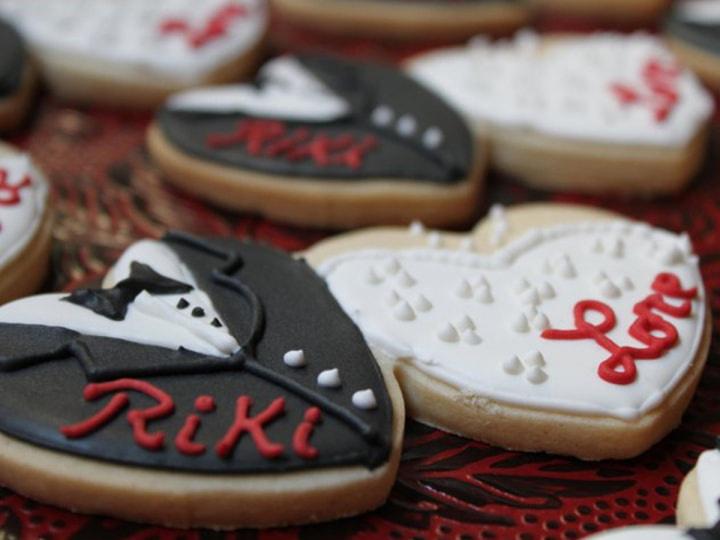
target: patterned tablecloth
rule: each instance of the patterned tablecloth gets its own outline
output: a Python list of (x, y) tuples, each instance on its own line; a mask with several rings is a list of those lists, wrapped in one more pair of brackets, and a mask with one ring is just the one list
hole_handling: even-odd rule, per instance
[[(6, 490), (0, 490), (0, 538), (137, 540), (214, 539), (263, 540), (308, 539), (487, 539), (574, 539), (599, 530), (628, 524), (672, 523), (679, 484), (702, 450), (712, 446), (720, 428), (720, 343), (715, 332), (708, 366), (681, 427), (644, 455), (634, 460), (590, 463), (547, 455), (510, 452), (453, 436), (408, 420), (400, 474), (387, 503), (375, 512), (337, 522), (301, 528), (225, 533), (206, 531), (174, 531), (76, 514), (36, 503)], [(35, 117), (27, 128), (11, 137), (11, 142), (31, 152), (50, 177), (57, 220), (54, 232), (53, 272), (46, 289), (69, 289), (98, 279), (128, 244), (142, 237), (158, 237), (169, 227), (198, 233), (252, 237), (291, 251), (304, 248), (332, 232), (296, 229), (249, 215), (239, 215), (217, 210), (168, 186), (148, 159), (142, 143), (150, 114), (71, 107), (42, 95)], [(701, 260), (706, 289), (710, 292), (716, 327), (720, 327), (720, 301), (716, 293), (720, 287), (720, 122), (714, 129), (709, 158), (702, 174), (685, 193), (677, 197), (651, 201), (619, 200), (531, 191), (509, 179), (491, 175), (486, 199), (477, 205), (480, 218), (491, 204), (549, 200), (594, 204), (675, 231), (688, 231)], [(329, 48), (364, 57), (397, 59), (414, 51), (409, 48), (392, 48), (368, 42), (331, 43), (279, 23), (276, 43), (281, 50), (304, 46)]]

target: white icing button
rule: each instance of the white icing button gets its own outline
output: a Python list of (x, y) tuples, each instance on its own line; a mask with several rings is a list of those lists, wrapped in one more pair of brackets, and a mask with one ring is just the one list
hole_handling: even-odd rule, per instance
[(422, 312), (426, 312), (432, 309), (432, 305), (430, 301), (423, 295), (419, 294), (415, 299), (413, 303), (414, 308), (418, 311)]
[(545, 281), (540, 286), (538, 289), (540, 296), (544, 299), (549, 299), (554, 298), (556, 294), (555, 290), (549, 282)]
[(481, 287), (476, 291), (475, 295), (475, 299), (479, 302), (484, 304), (488, 304), (493, 302), (493, 297), (488, 287)]
[(430, 247), (437, 248), (441, 247), (443, 245), (443, 241), (441, 235), (436, 231), (432, 231), (428, 236), (428, 244)]
[(523, 358), (524, 364), (529, 367), (532, 366), (537, 366), (541, 367), (545, 365), (545, 360), (542, 354), (538, 351), (531, 351)]
[(455, 325), (456, 328), (461, 331), (468, 330), (466, 329), (474, 330), (476, 327), (474, 323), (470, 317), (465, 315), (457, 321)]
[(374, 393), (372, 389), (368, 389), (355, 392), (352, 397), (352, 401), (353, 405), (361, 409), (369, 410), (377, 408), (377, 401)]
[(419, 236), (425, 233), (425, 228), (421, 221), (413, 220), (415, 221), (412, 221), (409, 227), (409, 233), (414, 236)]
[(535, 384), (540, 384), (547, 380), (547, 375), (541, 368), (537, 366), (532, 366), (534, 367), (529, 368), (526, 374), (526, 378), (530, 383)]
[(382, 283), (383, 279), (373, 268), (371, 268), (367, 271), (366, 278), (366, 282), (371, 285), (376, 285)]
[(393, 313), (396, 319), (403, 321), (411, 321), (415, 319), (415, 313), (411, 307), (406, 301), (402, 301), (394, 308)]
[(338, 368), (333, 368), (331, 369), (322, 371), (318, 374), (317, 378), (317, 382), (319, 386), (330, 388), (336, 388), (341, 386), (341, 382)]
[(546, 315), (542, 313), (538, 313), (532, 320), (532, 326), (537, 330), (541, 331), (546, 329), (550, 327), (549, 319)]
[(515, 354), (503, 362), (502, 367), (505, 372), (512, 375), (516, 375), (520, 373), (524, 370), (524, 367), (517, 356)]
[(386, 302), (389, 306), (393, 306), (397, 304), (401, 299), (397, 292), (393, 290), (388, 294), (386, 298)]
[(605, 280), (599, 284), (600, 290), (603, 296), (610, 298), (616, 298), (620, 296), (621, 292), (619, 288), (609, 280)]
[(417, 122), (414, 117), (408, 115), (404, 115), (398, 120), (397, 127), (397, 131), (400, 135), (408, 137), (413, 135), (417, 130)]
[(416, 280), (406, 272), (404, 269), (399, 275), (397, 280), (399, 284), (403, 287), (407, 288), (411, 287), (416, 284)]
[(385, 265), (385, 269), (388, 273), (393, 275), (398, 273), (400, 271), (401, 267), (400, 263), (397, 258), (392, 257)]
[(455, 293), (458, 297), (463, 298), (468, 298), (472, 297), (473, 293), (472, 287), (470, 285), (467, 280), (463, 279), (457, 287)]
[(284, 353), (283, 360), (285, 364), (291, 367), (301, 367), (306, 365), (306, 361), (304, 355), (304, 350), (291, 350)]
[(434, 149), (439, 147), (442, 143), (444, 139), (444, 135), (440, 129), (436, 127), (432, 127), (427, 129), (423, 135), (423, 143), (427, 148)]
[(456, 329), (449, 323), (444, 326), (441, 329), (438, 333), (438, 338), (442, 341), (449, 343), (456, 342), (459, 340), (459, 335)]
[(519, 333), (524, 333), (529, 331), (529, 327), (528, 320), (525, 314), (520, 313), (512, 323), (511, 328), (515, 331)]
[(389, 107), (384, 105), (381, 105), (374, 109), (372, 116), (372, 121), (375, 125), (383, 127), (389, 125), (392, 121), (394, 117), (394, 113)]
[(466, 344), (472, 345), (476, 345), (481, 343), (481, 339), (476, 332), (470, 329), (468, 329), (463, 332), (462, 339)]

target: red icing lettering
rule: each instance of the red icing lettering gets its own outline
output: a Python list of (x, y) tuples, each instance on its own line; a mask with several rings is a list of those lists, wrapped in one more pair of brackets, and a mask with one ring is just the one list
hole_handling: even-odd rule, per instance
[(309, 441), (316, 425), (320, 422), (321, 416), (321, 412), (319, 408), (315, 407), (310, 407), (305, 413), (303, 422), (300, 423), (296, 429), (293, 436), (293, 451), (301, 458), (308, 460), (317, 458), (319, 453), (317, 449), (312, 446)]
[(9, 184), (8, 172), (5, 170), (0, 170), (0, 206), (14, 206), (21, 202), (20, 190), (30, 187), (32, 184), (30, 177), (26, 175), (18, 184), (12, 185)]
[(229, 29), (234, 22), (248, 14), (248, 10), (244, 6), (233, 3), (229, 3), (217, 9), (205, 23), (198, 28), (192, 28), (186, 20), (178, 18), (170, 18), (162, 21), (159, 27), (159, 31), (163, 34), (173, 34), (177, 33), (185, 35), (189, 45), (193, 48), (200, 48), (215, 40), (226, 36)]
[(111, 382), (88, 384), (84, 390), (84, 397), (86, 401), (93, 401), (109, 393), (119, 391), (102, 410), (92, 417), (75, 425), (61, 427), (60, 431), (68, 438), (77, 438), (86, 436), (109, 423), (128, 405), (129, 399), (126, 393), (121, 391), (135, 391), (157, 401), (157, 405), (141, 409), (131, 409), (127, 415), (127, 419), (132, 428), (134, 441), (140, 446), (151, 451), (159, 450), (164, 446), (164, 432), (150, 433), (146, 430), (148, 422), (169, 416), (174, 412), (174, 404), (172, 399), (168, 394), (147, 382), (134, 379), (119, 379)]
[(245, 119), (238, 123), (234, 132), (210, 134), (207, 138), (207, 145), (213, 148), (224, 148), (244, 143), (246, 151), (253, 156), (282, 157), (293, 162), (311, 160), (317, 167), (326, 167), (336, 165), (354, 169), (360, 168), (366, 155), (378, 146), (377, 139), (370, 135), (358, 140), (352, 134), (341, 134), (337, 136), (330, 136), (322, 133), (312, 134), (306, 127), (289, 131), (285, 123), (277, 120)]
[(271, 442), (267, 437), (263, 428), (265, 424), (269, 423), (284, 414), (285, 400), (281, 397), (277, 398), (264, 410), (254, 417), (248, 417), (249, 409), (253, 401), (247, 396), (241, 396), (237, 399), (235, 419), (232, 425), (223, 437), (217, 444), (215, 448), (217, 455), (225, 459), (231, 454), (240, 438), (246, 432), (250, 434), (259, 453), (264, 457), (270, 459), (279, 457), (283, 452), (284, 448), (282, 444)]
[(200, 417), (195, 414), (190, 414), (187, 418), (183, 426), (177, 435), (174, 442), (177, 450), (186, 455), (193, 456), (202, 455), (206, 450), (206, 446), (200, 443), (195, 442), (194, 438), (200, 425), (201, 421)]
[(657, 59), (650, 59), (643, 67), (641, 75), (643, 82), (648, 91), (638, 90), (622, 83), (615, 83), (610, 86), (611, 90), (618, 100), (624, 105), (635, 104), (645, 104), (650, 107), (657, 123), (661, 123), (666, 121), (679, 100), (679, 95), (677, 89), (677, 81), (682, 71), (674, 64), (664, 64)]
[[(628, 330), (628, 334), (643, 343), (645, 347), (618, 346), (607, 334), (615, 327), (617, 321), (615, 313), (607, 304), (593, 300), (584, 300), (577, 303), (573, 309), (575, 328), (567, 330), (555, 329), (547, 329), (541, 334), (544, 339), (559, 340), (591, 339), (611, 354), (598, 366), (598, 374), (603, 380), (615, 384), (623, 385), (635, 382), (637, 375), (636, 361), (657, 359), (676, 344), (678, 336), (676, 327), (652, 310), (677, 318), (688, 318), (692, 311), (691, 299), (697, 296), (697, 288), (683, 289), (679, 278), (671, 273), (660, 273), (652, 283), (653, 293), (634, 305), (633, 312), (637, 317)], [(596, 325), (587, 321), (586, 314), (589, 310), (602, 314), (603, 320)], [(662, 295), (685, 300), (678, 306), (668, 304)]]

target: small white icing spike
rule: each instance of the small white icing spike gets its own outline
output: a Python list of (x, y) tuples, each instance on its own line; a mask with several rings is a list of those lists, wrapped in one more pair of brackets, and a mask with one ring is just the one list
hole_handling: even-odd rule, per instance
[(529, 367), (534, 366), (543, 367), (545, 364), (545, 360), (542, 354), (538, 351), (531, 351), (523, 358), (524, 364)]
[(529, 325), (528, 320), (525, 314), (521, 313), (515, 319), (512, 323), (511, 327), (515, 332), (522, 333), (528, 332), (530, 328)]
[(377, 401), (374, 393), (372, 389), (366, 389), (355, 392), (352, 396), (352, 402), (354, 406), (360, 409), (367, 410), (375, 409), (377, 406)]
[(284, 354), (283, 359), (284, 363), (289, 366), (296, 368), (301, 367), (306, 365), (306, 361), (303, 350), (290, 350)]
[(462, 338), (463, 342), (469, 345), (479, 345), (482, 341), (475, 331), (468, 329), (463, 332)]
[(479, 302), (485, 304), (489, 304), (493, 302), (493, 297), (488, 286), (478, 288), (475, 294), (475, 299)]
[(333, 368), (331, 369), (325, 370), (319, 373), (317, 377), (317, 381), (318, 385), (323, 387), (330, 388), (336, 388), (341, 386), (341, 381), (338, 368)]
[(456, 288), (455, 293), (458, 297), (467, 299), (472, 297), (473, 293), (472, 288), (466, 279), (462, 279)]
[(504, 371), (509, 374), (516, 375), (520, 373), (524, 370), (524, 366), (515, 354), (504, 361), (502, 365)]
[(452, 325), (448, 323), (439, 330), (438, 334), (438, 338), (442, 341), (449, 343), (456, 342), (459, 340), (459, 335), (456, 329)]
[(541, 368), (537, 366), (532, 366), (534, 367), (529, 368), (526, 374), (526, 379), (533, 384), (541, 384), (547, 380), (547, 375)]
[(420, 312), (427, 312), (431, 310), (433, 306), (431, 302), (422, 294), (418, 294), (413, 303), (415, 309)]
[(403, 321), (411, 321), (415, 319), (415, 313), (410, 305), (406, 301), (402, 301), (394, 308), (393, 313), (396, 319)]

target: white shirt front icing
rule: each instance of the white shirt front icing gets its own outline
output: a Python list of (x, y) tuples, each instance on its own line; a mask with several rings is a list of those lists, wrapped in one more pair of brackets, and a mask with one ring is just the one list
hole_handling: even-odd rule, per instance
[[(265, 0), (65, 0), (57, 1), (35, 0), (0, 0), (0, 15), (16, 24), (40, 58), (55, 54), (73, 56), (76, 61), (110, 62), (114, 65), (106, 67), (115, 73), (121, 66), (145, 75), (156, 75), (178, 83), (194, 82), (253, 47), (263, 35), (267, 22)], [(224, 34), (208, 41), (200, 46), (193, 46), (186, 32), (162, 32), (162, 24), (171, 19), (184, 21), (191, 31), (203, 28), (222, 8), (233, 5), (242, 6), (246, 13), (231, 19)]]
[[(48, 195), (48, 187), (45, 178), (32, 164), (28, 156), (24, 155), (0, 157), (0, 175), (5, 174), (7, 185), (12, 186), (19, 186), (26, 177), (31, 181), (30, 185), (19, 190), (19, 201), (15, 204), (0, 204), (0, 268), (8, 263), (24, 249), (33, 238), (41, 224), (47, 203)], [(4, 192), (0, 191), (0, 199), (4, 198)]]
[[(643, 74), (648, 62), (656, 60), (666, 67), (677, 67), (674, 58), (658, 39), (642, 34), (625, 35), (601, 33), (579, 38), (570, 38), (547, 44), (534, 34), (525, 31), (512, 40), (491, 44), (478, 38), (464, 48), (453, 48), (429, 53), (412, 61), (407, 69), (417, 80), (438, 92), (471, 120), (480, 123), (489, 122), (505, 127), (528, 128), (548, 135), (608, 143), (671, 146), (685, 145), (709, 119), (713, 109), (712, 99), (689, 70), (682, 70), (672, 84), (679, 97), (666, 118), (659, 122), (654, 113), (660, 97), (654, 93)], [(637, 92), (637, 100), (631, 103), (622, 101), (612, 88), (618, 84)]]
[(699, 493), (704, 515), (709, 526), (720, 521), (720, 451), (716, 450), (710, 450), (702, 453), (699, 457), (696, 470)]
[[(351, 252), (327, 261), (318, 270), (345, 311), (354, 319), (371, 345), (398, 359), (407, 359), (421, 370), (460, 389), (470, 400), (487, 398), (537, 408), (633, 419), (657, 406), (685, 374), (698, 351), (705, 320), (705, 295), (695, 256), (687, 238), (623, 220), (535, 229), (492, 255), (438, 249), (374, 250)], [(540, 337), (543, 328), (574, 329), (573, 308), (578, 301), (592, 299), (604, 302), (614, 310), (618, 323), (607, 335), (619, 345), (644, 346), (627, 333), (635, 318), (632, 307), (650, 294), (653, 280), (662, 271), (677, 274), (684, 288), (698, 287), (698, 296), (692, 303), (692, 317), (683, 319), (661, 315), (678, 329), (679, 341), (656, 360), (637, 360), (638, 378), (630, 385), (611, 384), (598, 376), (598, 366), (611, 354), (592, 340), (551, 340)], [(668, 303), (679, 304), (678, 300), (667, 298)]]
[[(105, 280), (104, 286), (110, 288), (130, 275), (130, 264), (135, 261), (149, 265), (152, 269), (166, 277), (185, 283), (194, 287), (190, 292), (166, 295), (151, 295), (143, 290), (129, 306), (125, 317), (121, 322), (101, 316), (86, 308), (62, 300), (67, 294), (47, 294), (28, 297), (0, 307), (0, 323), (27, 324), (61, 327), (87, 335), (114, 338), (176, 350), (182, 347), (191, 351), (212, 356), (226, 357), (241, 348), (217, 313), (208, 295), (197, 287), (192, 275), (171, 249), (160, 242), (145, 240), (132, 245), (118, 261)], [(192, 310), (197, 307), (202, 309), (204, 313), (201, 317), (192, 316)], [(183, 310), (177, 307), (180, 299), (185, 299), (188, 304)], [(220, 328), (211, 324), (215, 317), (223, 324)]]

